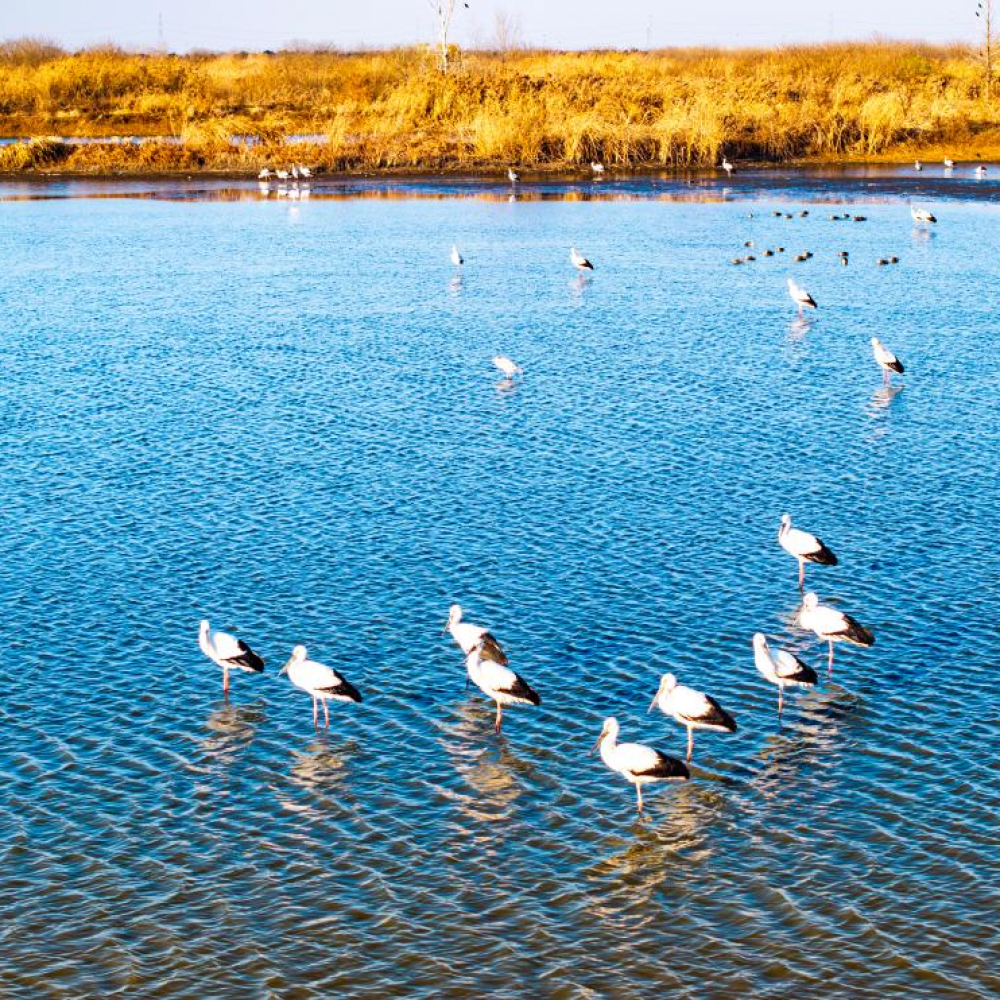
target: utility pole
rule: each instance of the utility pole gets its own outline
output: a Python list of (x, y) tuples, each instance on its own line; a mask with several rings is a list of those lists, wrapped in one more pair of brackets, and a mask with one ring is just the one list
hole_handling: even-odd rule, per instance
[(985, 91), (987, 102), (991, 102), (992, 90), (994, 46), (992, 32), (993, 0), (981, 0), (977, 4), (976, 16), (981, 22), (983, 30), (983, 48), (981, 52), (985, 68)]

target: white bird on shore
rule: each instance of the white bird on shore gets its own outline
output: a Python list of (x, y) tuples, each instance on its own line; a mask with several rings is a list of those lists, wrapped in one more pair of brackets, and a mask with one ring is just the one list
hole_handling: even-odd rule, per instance
[(311, 170), (307, 166), (299, 165), (298, 167), (299, 173), (301, 177), (307, 179), (311, 178), (312, 174)]
[(258, 177), (259, 180), (269, 180), (272, 175), (271, 169), (265, 168), (259, 172)]
[(229, 693), (229, 670), (237, 668), (252, 673), (261, 673), (265, 665), (264, 660), (243, 641), (227, 633), (220, 631), (211, 632), (209, 620), (201, 620), (199, 631), (199, 647), (205, 655), (223, 669), (223, 693)]
[(601, 175), (605, 172), (605, 168), (603, 164), (599, 162), (592, 161), (590, 165), (593, 173), (596, 175)]
[(891, 373), (895, 372), (900, 374), (904, 373), (904, 367), (895, 354), (886, 348), (877, 337), (872, 337), (871, 342), (874, 359), (883, 370), (883, 380), (886, 387), (891, 385)]
[(297, 165), (293, 164), (291, 168), (291, 176), (294, 181), (297, 181), (299, 178), (299, 171)]
[(731, 174), (735, 166), (724, 156), (722, 162), (722, 168), (727, 172), (727, 176), (731, 176)]
[(799, 590), (804, 589), (804, 567), (806, 562), (827, 566), (834, 566), (838, 564), (837, 556), (817, 537), (799, 529), (793, 528), (790, 515), (784, 514), (781, 519), (781, 523), (778, 534), (778, 542), (784, 550), (797, 559), (799, 566)]
[(573, 266), (582, 272), (585, 270), (594, 270), (593, 266), (590, 261), (579, 253), (575, 247), (571, 247), (570, 254), (570, 260)]
[(737, 724), (731, 715), (723, 709), (719, 703), (706, 694), (678, 684), (673, 674), (667, 673), (662, 676), (658, 690), (649, 707), (649, 712), (657, 705), (662, 712), (686, 727), (688, 731), (687, 760), (691, 760), (693, 749), (693, 733), (695, 729), (702, 729), (732, 733), (736, 732)]
[(914, 167), (915, 171), (922, 171), (922, 165), (920, 161), (921, 160), (916, 160), (914, 164)]
[(496, 703), (497, 709), (495, 724), (495, 732), (501, 732), (502, 722), (502, 709), (503, 705), (523, 704), (540, 705), (540, 697), (521, 676), (507, 666), (503, 665), (490, 655), (484, 655), (486, 644), (492, 640), (487, 634), (466, 657), (466, 666), (468, 677), (479, 689)]
[(974, 172), (976, 177), (981, 179), (985, 177), (987, 172), (987, 168), (981, 164), (976, 167)]
[(499, 643), (489, 631), (483, 627), (462, 621), (463, 610), (460, 605), (454, 604), (450, 607), (448, 619), (442, 631), (448, 631), (466, 656), (478, 649), (481, 658), (491, 660), (506, 667), (508, 660)]
[(949, 158), (944, 158), (943, 162), (943, 166), (946, 171), (951, 170), (954, 166), (954, 161)]
[(753, 635), (753, 642), (755, 665), (763, 677), (778, 688), (778, 719), (780, 724), (783, 706), (783, 691), (786, 686), (815, 686), (818, 680), (816, 672), (797, 657), (785, 650), (780, 649), (772, 653), (765, 636), (758, 632)]
[(276, 169), (275, 174), (276, 178), (280, 181), (284, 181), (288, 180), (289, 176), (289, 171), (282, 169)]
[(911, 217), (915, 223), (937, 223), (936, 217), (928, 210), (911, 206), (910, 211)]
[(634, 743), (618, 743), (619, 724), (613, 716), (604, 721), (601, 733), (591, 752), (599, 747), (602, 759), (607, 766), (635, 785), (638, 811), (641, 815), (643, 805), (641, 786), (647, 783), (668, 780), (686, 780), (691, 776), (687, 766), (681, 761), (646, 745)]
[(508, 177), (511, 183), (512, 184), (516, 184), (520, 179), (519, 175), (513, 168), (509, 167), (508, 170)]
[(806, 306), (815, 309), (817, 308), (817, 304), (811, 295), (803, 288), (796, 283), (790, 276), (787, 280), (788, 291), (789, 295), (798, 307), (801, 316)]
[(451, 249), (450, 258), (451, 261), (454, 266), (458, 267), (462, 265), (464, 261), (457, 248), (457, 245), (453, 245)]
[(492, 364), (508, 379), (513, 379), (515, 375), (523, 374), (523, 369), (510, 358), (504, 355), (498, 355), (492, 358)]
[(817, 595), (812, 591), (805, 595), (798, 619), (799, 626), (806, 631), (812, 631), (822, 640), (827, 642), (829, 647), (828, 676), (832, 675), (833, 653), (833, 642), (842, 641), (867, 648), (875, 644), (875, 637), (871, 631), (858, 623), (854, 618), (832, 607), (820, 604)]
[(329, 727), (328, 699), (360, 703), (362, 699), (356, 688), (331, 668), (323, 664), (307, 659), (307, 651), (303, 645), (296, 645), (293, 650), (290, 658), (279, 672), (279, 676), (287, 672), (292, 684), (306, 692), (313, 698), (313, 724), (318, 726), (318, 703), (322, 701), (325, 717), (325, 727)]

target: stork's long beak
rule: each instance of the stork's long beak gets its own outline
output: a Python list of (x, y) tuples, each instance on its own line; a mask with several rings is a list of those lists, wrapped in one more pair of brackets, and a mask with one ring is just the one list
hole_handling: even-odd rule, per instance
[(588, 755), (592, 755), (599, 747), (606, 733), (605, 729), (602, 729), (601, 733), (593, 746), (589, 751)]
[(442, 635), (448, 631), (449, 623), (450, 625), (450, 620), (446, 621), (441, 631)]
[(289, 659), (280, 670), (277, 676), (280, 676), (286, 672), (292, 663), (292, 659)]
[(652, 711), (656, 704), (660, 694), (659, 688), (657, 692), (654, 696), (651, 702), (647, 711), (647, 714)]

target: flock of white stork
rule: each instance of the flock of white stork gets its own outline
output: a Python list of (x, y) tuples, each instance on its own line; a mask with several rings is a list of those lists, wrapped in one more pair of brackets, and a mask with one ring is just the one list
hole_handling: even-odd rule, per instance
[[(713, 696), (679, 684), (673, 673), (664, 673), (648, 710), (655, 708), (687, 729), (687, 753), (684, 761), (642, 744), (618, 742), (619, 724), (613, 716), (605, 720), (595, 746), (607, 766), (635, 785), (638, 811), (642, 813), (642, 786), (653, 782), (689, 779), (695, 730), (736, 733), (738, 723)], [(448, 632), (463, 654), (467, 678), (496, 704), (495, 731), (500, 733), (505, 705), (540, 705), (540, 696), (522, 676), (513, 670), (499, 641), (487, 628), (463, 620), (463, 609), (457, 604), (451, 606), (443, 631)], [(329, 726), (328, 701), (361, 702), (361, 694), (344, 676), (325, 664), (308, 659), (306, 647), (297, 644), (279, 673), (312, 698), (313, 726), (319, 726), (319, 705), (323, 707), (325, 728)], [(849, 615), (833, 607), (821, 604), (815, 592), (804, 595), (796, 621), (801, 629), (812, 632), (829, 645), (828, 676), (832, 674), (834, 642), (842, 642), (868, 648), (876, 642), (872, 632)], [(762, 677), (777, 688), (777, 712), (780, 726), (785, 688), (816, 686), (817, 672), (789, 650), (771, 648), (765, 635), (758, 632), (752, 636), (754, 663)], [(223, 670), (223, 691), (228, 695), (230, 670), (263, 673), (265, 662), (246, 642), (230, 634), (211, 630), (208, 620), (200, 622), (199, 643), (202, 652)], [(779, 545), (799, 562), (799, 590), (804, 589), (805, 563), (835, 567), (838, 558), (818, 537), (792, 526), (791, 517), (783, 515), (777, 537)], [(494, 362), (512, 377), (522, 370), (501, 355)]]
[[(642, 786), (653, 782), (689, 779), (695, 730), (736, 733), (736, 719), (711, 695), (679, 684), (672, 673), (664, 673), (648, 710), (655, 707), (687, 729), (687, 753), (684, 761), (642, 744), (618, 741), (620, 727), (615, 717), (606, 718), (593, 750), (599, 750), (605, 764), (635, 786), (639, 813), (643, 812)], [(540, 696), (523, 677), (511, 669), (502, 646), (487, 628), (464, 621), (462, 608), (456, 604), (451, 606), (443, 631), (448, 632), (463, 653), (467, 678), (496, 704), (495, 731), (500, 733), (505, 705), (540, 705)], [(308, 659), (306, 647), (297, 644), (278, 675), (287, 673), (291, 683), (311, 696), (314, 725), (319, 726), (319, 707), (322, 703), (325, 727), (329, 726), (328, 701), (361, 702), (361, 694), (347, 679), (327, 665)], [(820, 602), (815, 592), (804, 593), (795, 623), (802, 629), (813, 633), (828, 645), (828, 677), (832, 675), (834, 644), (841, 641), (865, 648), (874, 645), (875, 635), (850, 615)], [(789, 650), (771, 648), (763, 632), (752, 636), (754, 663), (761, 676), (777, 688), (777, 712), (780, 725), (786, 688), (816, 686), (818, 673)], [(265, 661), (243, 640), (222, 631), (212, 631), (207, 619), (200, 623), (199, 644), (203, 653), (223, 670), (223, 692), (228, 694), (230, 670), (262, 673)], [(790, 515), (783, 515), (777, 537), (778, 544), (799, 563), (799, 592), (804, 591), (806, 563), (836, 567), (839, 559), (817, 536), (793, 527)], [(902, 373), (903, 365), (875, 336), (870, 343), (887, 385), (893, 372)], [(787, 291), (801, 312), (805, 308), (817, 309), (817, 303), (809, 293), (789, 277)], [(491, 362), (508, 381), (524, 373), (522, 368), (507, 355), (496, 355)], [(581, 272), (594, 270), (591, 262), (574, 248), (570, 250), (570, 263)], [(936, 218), (928, 211), (911, 207), (912, 217), (917, 224), (935, 224)], [(278, 180), (311, 176), (306, 168), (294, 166), (291, 171), (275, 171)], [(456, 246), (451, 247), (451, 261), (457, 268), (465, 262)], [(601, 164), (592, 164), (595, 173), (604, 172)], [(722, 167), (731, 173), (732, 165), (725, 159)], [(510, 169), (512, 184), (520, 178)]]

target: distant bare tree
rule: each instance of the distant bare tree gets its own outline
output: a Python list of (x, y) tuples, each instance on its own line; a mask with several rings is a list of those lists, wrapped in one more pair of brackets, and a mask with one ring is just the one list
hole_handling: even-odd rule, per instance
[[(440, 72), (447, 73), (449, 66), (449, 50), (448, 37), (457, 2), (457, 0), (427, 0), (428, 4), (434, 13), (437, 21), (438, 41), (438, 61)], [(462, 6), (468, 9), (469, 4), (463, 0)]]
[(994, 55), (994, 43), (992, 30), (993, 12), (993, 0), (981, 0), (977, 4), (976, 17), (980, 19), (983, 31), (983, 45), (981, 56), (984, 62), (985, 76), (985, 90), (987, 101), (991, 100), (992, 90)]
[(504, 10), (497, 10), (494, 15), (494, 22), (492, 48), (502, 54), (511, 52), (523, 47), (523, 43), (520, 19)]

